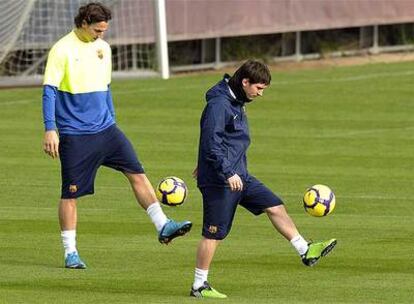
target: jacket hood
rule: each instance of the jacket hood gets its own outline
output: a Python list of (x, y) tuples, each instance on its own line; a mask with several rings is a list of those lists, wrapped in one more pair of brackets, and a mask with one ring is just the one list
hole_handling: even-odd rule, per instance
[(234, 96), (231, 94), (229, 85), (228, 84), (230, 77), (228, 74), (225, 74), (222, 80), (220, 81), (214, 86), (207, 91), (206, 95), (206, 99), (207, 103), (216, 97), (220, 96), (221, 98), (225, 98), (232, 103), (243, 105), (244, 103), (243, 101), (238, 99)]

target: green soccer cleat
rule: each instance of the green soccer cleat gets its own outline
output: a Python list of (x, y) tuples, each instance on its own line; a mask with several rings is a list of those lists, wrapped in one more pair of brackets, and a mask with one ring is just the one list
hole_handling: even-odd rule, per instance
[(160, 243), (165, 244), (167, 244), (171, 242), (174, 238), (185, 235), (187, 233), (191, 230), (192, 224), (190, 221), (179, 222), (173, 221), (175, 220), (168, 219), (167, 223), (164, 226), (161, 230), (158, 238)]
[(66, 258), (65, 261), (65, 268), (74, 269), (85, 269), (87, 268), (85, 263), (81, 260), (77, 252), (75, 251), (76, 252), (69, 253)]
[(199, 288), (195, 290), (196, 289), (191, 288), (190, 295), (191, 297), (202, 298), (214, 298), (218, 299), (227, 298), (227, 295), (221, 293), (211, 287), (207, 281), (205, 281), (203, 285)]
[(337, 243), (337, 239), (330, 239), (330, 240), (322, 242), (314, 243), (310, 243), (307, 251), (304, 255), (300, 256), (302, 257), (302, 262), (307, 266), (312, 266), (316, 264), (320, 258), (325, 256), (334, 248)]

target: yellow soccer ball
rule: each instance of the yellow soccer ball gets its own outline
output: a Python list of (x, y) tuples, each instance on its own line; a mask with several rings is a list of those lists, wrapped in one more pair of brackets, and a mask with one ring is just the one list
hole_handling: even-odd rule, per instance
[(156, 188), (156, 195), (158, 200), (162, 203), (169, 206), (176, 206), (180, 205), (184, 203), (188, 194), (188, 189), (184, 181), (177, 177), (172, 176), (164, 178), (160, 181)]
[(335, 195), (329, 187), (325, 185), (317, 184), (307, 189), (304, 195), (303, 199), (303, 203), (305, 211), (309, 214), (316, 217), (320, 217), (325, 216), (331, 213), (334, 209), (336, 204)]

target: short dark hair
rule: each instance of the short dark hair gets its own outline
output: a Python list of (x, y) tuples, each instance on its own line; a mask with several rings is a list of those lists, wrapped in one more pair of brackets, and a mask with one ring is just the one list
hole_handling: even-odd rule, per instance
[(112, 18), (110, 9), (104, 5), (98, 2), (91, 2), (79, 8), (78, 15), (74, 19), (75, 24), (78, 29), (82, 26), (82, 22), (85, 21), (89, 25), (93, 23), (103, 22), (101, 21), (108, 22)]
[(241, 85), (243, 79), (248, 79), (251, 84), (261, 83), (262, 84), (269, 85), (271, 81), (271, 74), (269, 69), (265, 63), (255, 60), (250, 59), (246, 61), (243, 65), (239, 67), (232, 77), (235, 84)]

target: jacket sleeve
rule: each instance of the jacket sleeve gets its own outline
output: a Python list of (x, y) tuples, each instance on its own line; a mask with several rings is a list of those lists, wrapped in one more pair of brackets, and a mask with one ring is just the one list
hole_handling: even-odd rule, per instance
[(230, 161), (228, 158), (228, 149), (224, 141), (226, 121), (226, 113), (224, 103), (218, 102), (210, 101), (204, 111), (201, 123), (201, 140), (200, 144), (205, 152), (207, 162), (211, 162), (213, 166), (218, 172), (223, 174), (227, 179), (235, 174)]
[(45, 129), (45, 131), (55, 130), (56, 128), (55, 117), (55, 105), (56, 101), (57, 87), (49, 85), (44, 85), (43, 88), (42, 104), (43, 114), (43, 118)]

